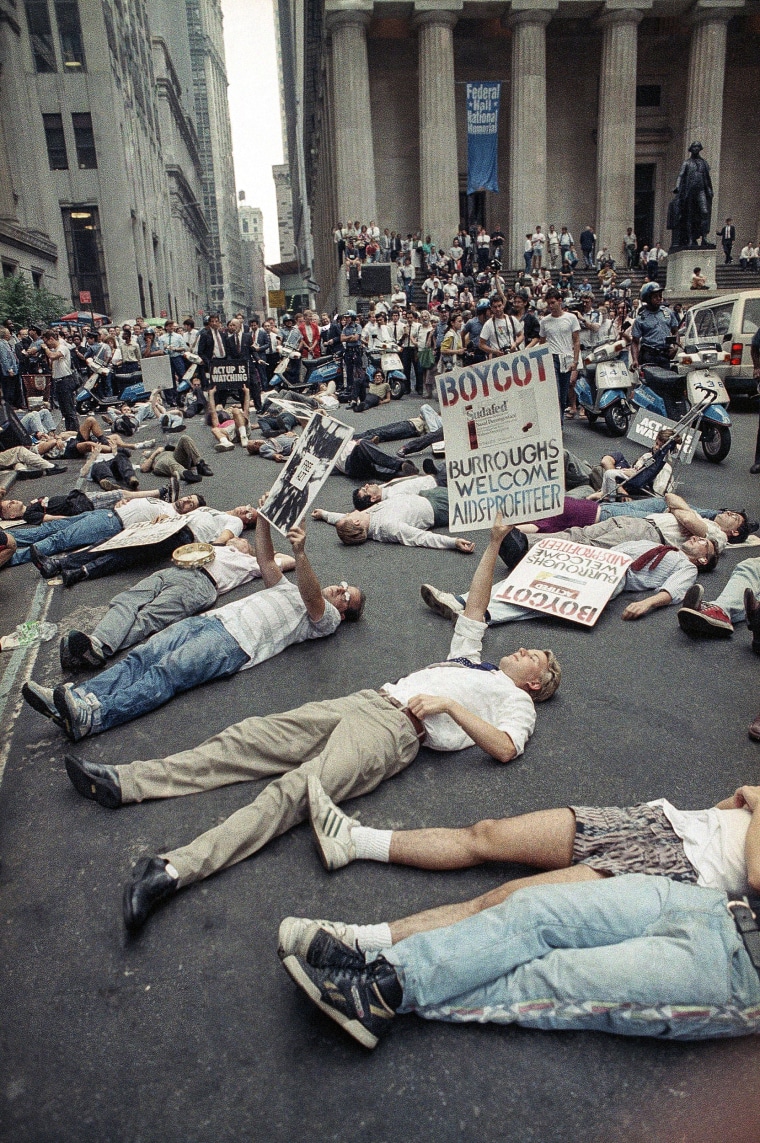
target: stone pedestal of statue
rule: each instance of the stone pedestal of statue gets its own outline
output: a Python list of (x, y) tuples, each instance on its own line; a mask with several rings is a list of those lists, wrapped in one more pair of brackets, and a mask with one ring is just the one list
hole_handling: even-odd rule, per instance
[[(688, 248), (669, 253), (666, 264), (667, 273), (664, 294), (665, 300), (672, 297), (687, 297), (695, 302), (715, 292), (717, 288), (716, 279), (716, 271), (717, 253), (715, 249), (699, 248)], [(691, 290), (692, 275), (696, 266), (700, 267), (702, 276), (706, 279), (707, 286), (706, 290)]]

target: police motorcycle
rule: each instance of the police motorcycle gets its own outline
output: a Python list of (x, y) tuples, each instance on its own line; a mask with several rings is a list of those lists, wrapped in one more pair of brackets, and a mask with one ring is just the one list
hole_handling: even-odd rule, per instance
[(389, 384), (391, 399), (396, 400), (401, 398), (406, 383), (406, 379), (400, 355), (400, 347), (394, 342), (385, 347), (381, 353), (368, 353), (368, 361), (367, 372), (370, 383), (374, 381), (376, 373), (380, 372), (383, 379)]
[(281, 358), (274, 370), (272, 385), (283, 391), (291, 390), (306, 394), (316, 393), (322, 385), (333, 381), (339, 390), (343, 385), (343, 369), (341, 354), (329, 355), (315, 359), (303, 360), (301, 353), (284, 344), (277, 348)]
[(88, 358), (87, 365), (89, 375), (76, 395), (75, 400), (77, 411), (82, 414), (103, 410), (118, 402), (118, 398), (112, 395), (113, 374), (111, 367), (94, 358)]
[(627, 433), (632, 415), (632, 409), (629, 399), (637, 381), (622, 356), (626, 348), (625, 340), (603, 343), (592, 348), (583, 359), (583, 372), (577, 379), (575, 388), (576, 398), (585, 413), (587, 419), (592, 425), (601, 415), (611, 436), (623, 436)]
[(710, 463), (719, 463), (728, 455), (731, 445), (731, 420), (726, 410), (730, 399), (717, 368), (729, 364), (730, 355), (714, 348), (704, 348), (678, 352), (674, 360), (675, 369), (666, 369), (656, 365), (642, 365), (640, 369), (641, 383), (631, 396), (632, 406), (679, 423), (679, 428), (692, 427), (698, 431), (703, 454)]

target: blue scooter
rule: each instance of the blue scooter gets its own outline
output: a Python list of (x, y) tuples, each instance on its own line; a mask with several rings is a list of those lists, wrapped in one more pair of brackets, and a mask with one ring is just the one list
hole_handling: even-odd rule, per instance
[(712, 463), (718, 464), (728, 455), (731, 445), (731, 420), (726, 410), (730, 397), (714, 366), (729, 363), (729, 355), (715, 350), (704, 350), (677, 354), (675, 361), (677, 371), (665, 369), (654, 365), (643, 365), (640, 371), (642, 383), (633, 393), (630, 399), (633, 405), (675, 422), (689, 421), (700, 435), (700, 442), (705, 458)]

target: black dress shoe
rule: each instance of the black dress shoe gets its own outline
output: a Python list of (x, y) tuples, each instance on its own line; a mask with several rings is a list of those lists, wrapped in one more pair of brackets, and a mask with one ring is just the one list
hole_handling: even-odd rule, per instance
[(529, 548), (527, 536), (520, 529), (515, 529), (502, 540), (499, 550), (499, 556), (510, 571), (514, 569), (526, 554)]
[(76, 567), (74, 568), (62, 568), (60, 572), (64, 587), (68, 588), (80, 582), (86, 578), (87, 574), (84, 567)]
[(54, 464), (53, 467), (46, 469), (46, 475), (52, 475), (65, 474), (68, 470), (67, 466), (63, 466), (58, 464)]
[(29, 549), (31, 561), (44, 578), (49, 579), (59, 575), (61, 571), (60, 561), (52, 557), (47, 557), (38, 552), (34, 544), (31, 544)]
[(760, 463), (756, 463), (751, 466), (750, 470), (749, 470), (751, 474), (760, 474)]
[(209, 477), (213, 477), (214, 474), (207, 463), (203, 459), (196, 464), (197, 472), (202, 476)]
[(175, 893), (178, 888), (178, 879), (170, 875), (167, 871), (168, 862), (162, 858), (153, 856), (142, 859), (134, 868), (131, 882), (125, 886), (123, 897), (123, 915), (125, 925), (131, 932), (141, 928), (156, 907)]
[(199, 483), (202, 479), (200, 474), (192, 471), (191, 469), (185, 469), (182, 473), (182, 479), (187, 483)]
[(747, 623), (750, 630), (756, 635), (760, 635), (760, 604), (751, 588), (745, 588), (744, 595), (744, 604)]
[(80, 667), (97, 668), (104, 665), (106, 656), (100, 646), (92, 641), (87, 634), (72, 628), (62, 642), (66, 641), (68, 658), (72, 667)]
[(64, 760), (68, 776), (78, 793), (87, 798), (95, 801), (107, 808), (118, 808), (123, 804), (120, 784), (117, 772), (113, 767), (89, 762), (72, 755), (66, 755)]

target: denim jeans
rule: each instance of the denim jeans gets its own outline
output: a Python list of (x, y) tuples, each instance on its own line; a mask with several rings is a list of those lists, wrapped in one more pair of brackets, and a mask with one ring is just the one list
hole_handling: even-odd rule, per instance
[(725, 892), (637, 874), (578, 885), (557, 885), (519, 890), (501, 904), (454, 925), (409, 937), (382, 954), (399, 972), (403, 988), (402, 1012), (415, 1012), (424, 1018), (458, 1022), (514, 1023), (547, 1030), (590, 1030), (684, 1040), (743, 1035), (760, 1030), (760, 977), (754, 969), (726, 905)]
[(22, 424), (26, 431), (32, 435), (36, 436), (43, 433), (52, 432), (55, 430), (55, 422), (50, 411), (46, 409), (38, 411), (31, 411), (25, 414), (20, 417)]
[(568, 404), (570, 384), (571, 371), (561, 372), (559, 367), (560, 363), (559, 355), (554, 354), (553, 359), (557, 381), (559, 405), (560, 405), (560, 412), (563, 414)]
[(756, 596), (760, 595), (760, 558), (755, 557), (743, 561), (736, 565), (727, 584), (714, 602), (729, 614), (733, 623), (740, 622), (746, 618), (744, 603), (744, 592), (746, 588), (750, 588)]
[(42, 556), (51, 556), (61, 552), (100, 543), (112, 537), (122, 530), (123, 526), (118, 516), (113, 512), (105, 510), (98, 510), (67, 519), (49, 521), (36, 526), (30, 526), (14, 529), (14, 534), (18, 547), (11, 561), (14, 565), (30, 561), (29, 548), (33, 543)]
[(89, 703), (93, 711), (93, 733), (99, 733), (132, 720), (166, 703), (175, 695), (217, 678), (232, 675), (241, 669), (249, 657), (219, 620), (204, 616), (194, 616), (173, 624), (130, 652), (124, 659), (76, 689), (75, 693)]

